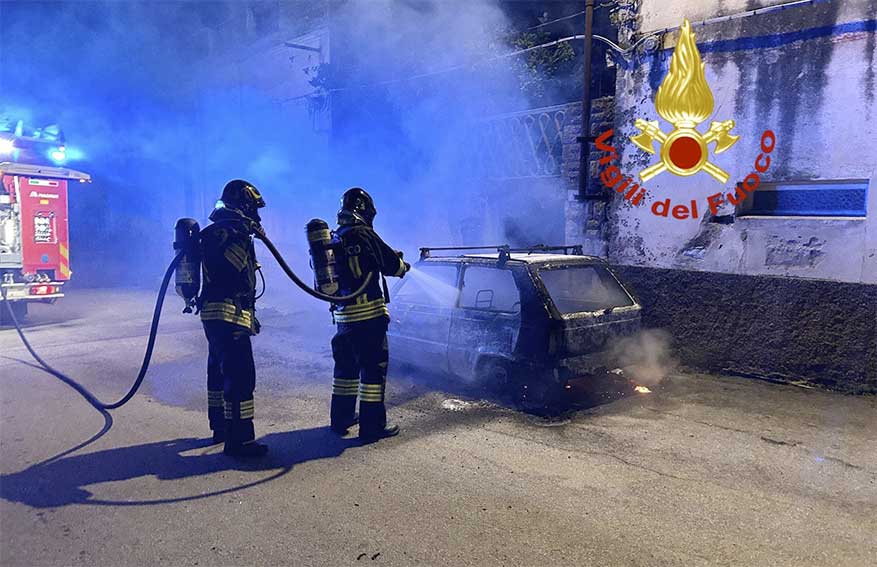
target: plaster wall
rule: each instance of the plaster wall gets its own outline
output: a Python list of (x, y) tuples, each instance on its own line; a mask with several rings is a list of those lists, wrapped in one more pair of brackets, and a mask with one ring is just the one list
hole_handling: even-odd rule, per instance
[[(684, 178), (666, 172), (645, 183), (647, 198), (636, 208), (613, 193), (608, 220), (608, 257), (617, 264), (753, 275), (777, 275), (877, 284), (877, 137), (877, 97), (875, 93), (875, 24), (877, 1), (849, 0), (788, 7), (783, 10), (693, 28), (715, 100), (714, 115), (699, 129), (704, 132), (710, 120), (735, 120), (740, 141), (728, 151), (710, 159), (732, 175), (724, 186), (703, 172)], [(763, 131), (775, 131), (777, 141), (770, 169), (761, 176), (762, 181), (791, 181), (861, 179), (869, 180), (866, 218), (736, 217), (732, 206), (719, 208), (730, 224), (712, 223), (706, 207), (708, 195), (731, 192), (753, 170)], [(635, 119), (658, 120), (665, 133), (674, 128), (656, 115), (653, 98), (666, 72), (679, 32), (672, 31), (659, 37), (659, 49), (637, 55), (618, 76), (613, 144), (622, 152), (620, 168), (631, 177), (658, 160), (633, 145), (628, 137), (640, 133), (634, 126)], [(778, 2), (642, 0), (638, 24), (642, 32), (680, 25), (684, 16), (693, 21), (757, 8)], [(653, 203), (669, 198), (673, 204), (699, 203), (699, 217), (682, 220), (657, 216), (652, 212)]]
[(642, 0), (640, 8), (640, 31), (646, 32), (679, 26), (684, 17), (693, 22), (724, 16), (732, 15), (755, 9), (785, 4), (789, 4), (790, 0), (675, 0), (671, 1), (657, 0)]

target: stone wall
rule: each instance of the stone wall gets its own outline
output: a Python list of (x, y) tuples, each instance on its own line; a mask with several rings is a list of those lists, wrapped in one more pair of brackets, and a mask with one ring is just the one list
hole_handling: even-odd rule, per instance
[[(582, 121), (581, 104), (571, 104), (569, 117), (565, 125), (562, 138), (563, 148), (563, 181), (567, 189), (565, 238), (567, 244), (583, 244), (587, 254), (606, 257), (606, 202), (597, 200), (585, 201), (579, 199), (580, 143), (577, 138), (581, 135)], [(613, 97), (604, 97), (592, 101), (591, 126), (591, 135), (598, 135), (613, 126), (615, 106)], [(599, 183), (597, 166), (599, 157), (595, 145), (591, 143), (589, 184), (593, 187)]]
[(754, 276), (616, 265), (616, 270), (636, 295), (643, 306), (643, 323), (646, 327), (667, 329), (673, 336), (675, 354), (683, 364), (709, 371), (759, 377), (788, 382), (806, 382), (849, 393), (877, 393), (877, 286), (795, 278)]

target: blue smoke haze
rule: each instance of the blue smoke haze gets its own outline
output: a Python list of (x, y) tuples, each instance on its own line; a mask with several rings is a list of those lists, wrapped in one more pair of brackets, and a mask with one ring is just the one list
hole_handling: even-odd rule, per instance
[[(70, 146), (80, 149), (84, 158), (68, 165), (92, 173), (95, 183), (71, 190), (71, 233), (75, 280), (78, 285), (132, 284), (153, 287), (171, 255), (172, 227), (177, 217), (190, 216), (204, 222), (225, 181), (245, 177), (262, 189), (268, 204), (264, 216), (266, 228), (297, 269), (308, 270), (303, 225), (314, 216), (333, 222), (342, 190), (358, 184), (376, 196), (379, 212), (377, 227), (387, 241), (413, 255), (417, 246), (461, 242), (461, 220), (484, 214), (483, 198), (472, 180), (475, 168), (472, 121), (484, 115), (529, 106), (508, 63), (485, 63), (415, 80), (406, 78), (475, 62), (508, 50), (502, 36), (512, 23), (497, 2), (362, 0), (332, 3), (330, 62), (337, 75), (328, 82), (331, 113), (308, 114), (307, 99), (286, 101), (271, 88), (316, 60), (305, 53), (283, 51), (275, 64), (251, 63), (260, 43), (235, 42), (244, 2), (0, 2), (0, 69), (0, 116), (14, 116), (37, 124), (60, 123)], [(320, 22), (320, 2), (256, 2), (255, 10), (280, 6), (280, 27), (299, 25), (301, 34), (309, 30), (295, 16), (302, 12)], [(489, 241), (501, 236), (484, 234)]]

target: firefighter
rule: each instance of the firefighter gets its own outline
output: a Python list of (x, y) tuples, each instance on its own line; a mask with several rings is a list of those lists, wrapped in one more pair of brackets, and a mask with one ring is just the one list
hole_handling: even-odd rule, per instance
[(331, 343), (335, 365), (330, 417), (332, 430), (342, 435), (356, 422), (355, 409), (357, 393), (359, 397), (359, 436), (365, 443), (399, 434), (399, 426), (387, 424), (384, 400), (388, 358), (387, 332), (389, 321), (387, 304), (389, 300), (385, 276), (403, 277), (410, 267), (402, 258), (402, 254), (386, 244), (372, 228), (376, 209), (370, 194), (355, 186), (344, 193), (338, 215), (338, 227), (336, 231), (342, 250), (338, 271), (341, 295), (348, 295), (360, 288), (369, 273), (375, 274), (366, 290), (349, 303), (333, 306), (333, 317), (338, 329)]
[(209, 217), (212, 223), (201, 232), (203, 277), (204, 285), (199, 299), (200, 315), (209, 345), (208, 366), (208, 415), (214, 442), (224, 442), (224, 453), (236, 457), (257, 457), (267, 453), (268, 447), (256, 442), (253, 422), (254, 406), (255, 369), (251, 341), (251, 337), (259, 332), (259, 324), (255, 316), (256, 261), (253, 236), (263, 235), (258, 209), (266, 205), (260, 193), (252, 184), (242, 180), (232, 180), (224, 187), (221, 199)]

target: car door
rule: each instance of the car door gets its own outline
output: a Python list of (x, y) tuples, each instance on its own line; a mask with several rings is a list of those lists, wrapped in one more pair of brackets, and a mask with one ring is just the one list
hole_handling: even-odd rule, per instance
[(389, 332), (391, 355), (419, 367), (443, 373), (448, 370), (447, 353), (452, 313), (457, 301), (458, 291), (458, 266), (454, 264), (432, 263), (416, 264), (394, 290), (391, 307), (391, 323)]
[(521, 325), (521, 304), (520, 294), (511, 268), (485, 264), (470, 264), (463, 268), (459, 305), (452, 318), (448, 355), (450, 371), (460, 376), (467, 377), (473, 375), (480, 358), (487, 356), (491, 357), (510, 358), (514, 352)]

